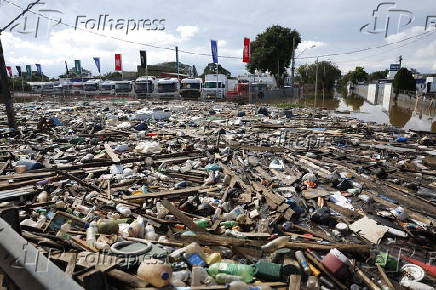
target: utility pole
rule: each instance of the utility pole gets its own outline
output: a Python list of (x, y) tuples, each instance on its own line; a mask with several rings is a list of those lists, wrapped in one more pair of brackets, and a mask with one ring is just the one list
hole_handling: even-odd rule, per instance
[(20, 18), (29, 11), (32, 7), (40, 2), (40, 0), (38, 0), (31, 3), (16, 17), (12, 20), (4, 27), (0, 29), (0, 94), (2, 95), (8, 120), (8, 124), (10, 128), (17, 128), (12, 98), (9, 87), (5, 61), (4, 58), (4, 54), (1, 40), (1, 36), (2, 32), (9, 28), (11, 26)]
[(401, 69), (403, 57), (400, 55), (399, 58), (399, 63)]
[(319, 65), (318, 58), (317, 56), (316, 65), (316, 71), (315, 86), (315, 101), (314, 106), (316, 107), (317, 102), (318, 88), (318, 67)]
[(175, 47), (176, 55), (176, 62), (177, 76), (178, 82), (180, 77), (179, 74), (179, 57), (178, 50), (178, 46)]
[(295, 36), (293, 39), (292, 61), (291, 72), (291, 88), (294, 88), (294, 84), (295, 70)]

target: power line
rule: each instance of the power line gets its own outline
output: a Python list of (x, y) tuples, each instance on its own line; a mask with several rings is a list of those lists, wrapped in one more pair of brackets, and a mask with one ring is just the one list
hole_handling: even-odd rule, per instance
[[(380, 49), (404, 42), (408, 40), (418, 38), (427, 34), (430, 34), (436, 31), (436, 29), (432, 31), (426, 31), (422, 33), (415, 35), (407, 37), (398, 41), (388, 43), (376, 46), (336, 53), (325, 54), (321, 55), (302, 57), (295, 57), (299, 60), (309, 59), (324, 58), (336, 56), (341, 56), (352, 55), (372, 50)], [(74, 26), (59, 20), (53, 19), (41, 13), (33, 11), (28, 9), (29, 12), (51, 21), (61, 24), (67, 27), (72, 28), (94, 34), (101, 37), (110, 38), (122, 42), (144, 46), (153, 48), (166, 50), (175, 51), (175, 48), (171, 47), (166, 47), (152, 44), (148, 43), (144, 43), (125, 39), (110, 35), (107, 35), (90, 30)], [(184, 50), (179, 50), (180, 53), (192, 55), (203, 56), (211, 57), (212, 55), (208, 53), (203, 53), (195, 52)], [(237, 59), (241, 61), (242, 57), (232, 56), (221, 56), (220, 54), (219, 58), (230, 59)], [(3, 1), (20, 9), (26, 10), (21, 6), (8, 0), (3, 0)]]
[(23, 11), (6, 25), (6, 26), (0, 29), (0, 33), (7, 29), (15, 22), (20, 18), (26, 14), (34, 6), (40, 2), (40, 0), (37, 0), (37, 1), (30, 3), (25, 9), (21, 8)]

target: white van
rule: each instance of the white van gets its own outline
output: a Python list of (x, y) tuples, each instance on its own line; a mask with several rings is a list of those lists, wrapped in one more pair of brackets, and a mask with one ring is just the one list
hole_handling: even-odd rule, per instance
[(203, 85), (202, 84), (202, 79), (200, 78), (186, 78), (181, 80), (181, 83), (180, 94), (183, 99), (200, 99), (202, 94)]

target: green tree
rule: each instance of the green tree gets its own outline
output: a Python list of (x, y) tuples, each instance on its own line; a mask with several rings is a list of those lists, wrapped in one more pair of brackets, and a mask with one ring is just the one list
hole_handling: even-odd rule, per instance
[[(15, 78), (10, 78), (8, 79), (9, 83), (9, 88), (12, 90), (18, 91), (22, 91), (24, 88), (24, 91), (31, 91), (31, 87), (27, 82), (26, 80), (21, 78), (22, 77), (13, 77)], [(41, 77), (39, 75), (39, 80), (36, 81), (41, 81)]]
[(293, 40), (295, 39), (295, 47), (296, 49), (301, 42), (301, 38), (299, 33), (295, 30), (291, 30), (290, 28), (275, 25), (268, 28), (262, 33), (256, 36), (256, 39), (251, 44), (251, 62), (247, 64), (247, 68), (250, 73), (253, 73), (257, 70), (265, 72), (267, 71), (272, 73), (275, 77), (279, 85), (283, 85), (284, 76), (287, 68), (289, 67), (292, 55)]
[[(203, 73), (201, 76), (203, 79), (205, 75), (210, 74), (216, 74), (217, 69), (217, 65), (214, 63), (209, 63), (205, 68)], [(228, 70), (224, 68), (220, 65), (218, 65), (218, 72), (219, 74), (223, 74), (230, 78), (231, 74)]]
[[(341, 77), (341, 72), (336, 65), (329, 61), (323, 61), (318, 63), (318, 88), (320, 89), (324, 88), (327, 90), (331, 90), (334, 86), (336, 81), (338, 81)], [(310, 84), (314, 84), (316, 80), (316, 76), (317, 64), (313, 63), (314, 64), (304, 65), (298, 67), (297, 72), (297, 80), (303, 83)]]
[(351, 81), (354, 84), (356, 84), (360, 82), (366, 82), (369, 80), (369, 76), (367, 72), (365, 71), (363, 67), (358, 67), (360, 66), (356, 67), (354, 71), (351, 71), (346, 74), (342, 79), (342, 85), (345, 86), (347, 82)]
[(103, 77), (103, 79), (115, 79), (122, 78), (122, 73), (121, 73), (117, 71), (113, 72), (110, 72), (106, 73)]
[(400, 90), (415, 91), (416, 91), (416, 81), (413, 76), (412, 72), (410, 71), (406, 68), (401, 68), (397, 73), (394, 78), (393, 84), (393, 88), (395, 93), (398, 94)]
[(386, 79), (389, 71), (387, 70), (383, 70), (385, 71), (376, 71), (369, 74), (369, 81), (374, 81), (382, 79)]

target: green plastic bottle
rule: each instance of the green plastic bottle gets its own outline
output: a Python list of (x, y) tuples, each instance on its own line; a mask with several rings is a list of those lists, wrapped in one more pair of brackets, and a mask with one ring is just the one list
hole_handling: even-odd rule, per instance
[(193, 222), (198, 226), (202, 228), (208, 228), (211, 224), (210, 225), (210, 220), (208, 219), (199, 219)]
[(222, 222), (221, 221), (220, 226), (223, 226), (225, 228), (231, 228), (237, 225), (238, 223), (235, 221), (224, 221), (226, 222)]
[(215, 277), (219, 274), (221, 273), (241, 277), (242, 281), (248, 283), (252, 281), (256, 271), (256, 268), (252, 265), (239, 264), (225, 263), (216, 263), (209, 266), (208, 272), (211, 276)]

